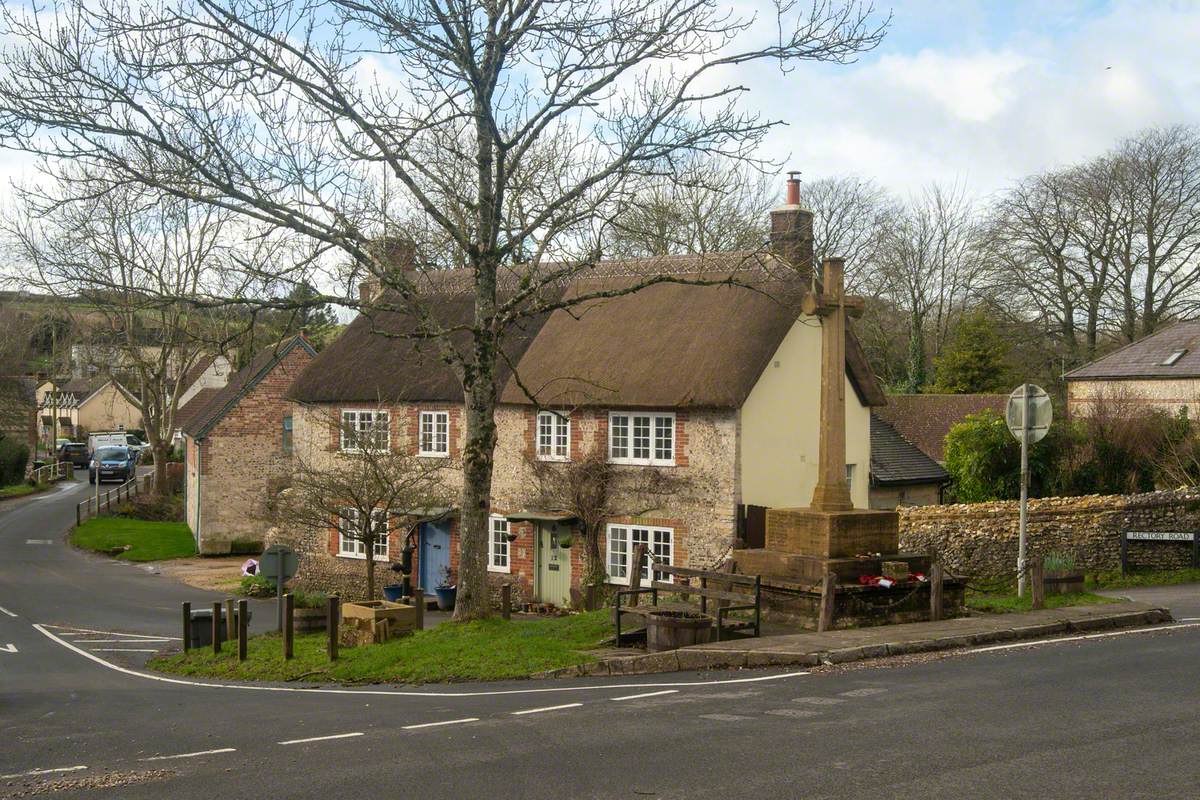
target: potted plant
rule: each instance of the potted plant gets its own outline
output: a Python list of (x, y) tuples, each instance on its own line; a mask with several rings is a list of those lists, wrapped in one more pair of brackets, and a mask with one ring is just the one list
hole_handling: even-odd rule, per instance
[[(400, 602), (405, 593), (405, 587), (400, 577), (401, 582), (393, 583), (383, 586), (382, 590), (385, 599), (390, 602)], [(403, 566), (399, 563), (393, 563), (390, 568), (393, 573), (398, 577), (403, 574)]]
[(448, 566), (441, 569), (439, 584), (435, 588), (435, 592), (437, 599), (438, 608), (444, 611), (448, 611), (453, 609), (455, 605), (457, 590), (452, 570)]
[(1084, 574), (1077, 569), (1075, 555), (1059, 552), (1051, 552), (1044, 559), (1044, 573), (1043, 582), (1046, 594), (1060, 594), (1079, 593), (1084, 591)]

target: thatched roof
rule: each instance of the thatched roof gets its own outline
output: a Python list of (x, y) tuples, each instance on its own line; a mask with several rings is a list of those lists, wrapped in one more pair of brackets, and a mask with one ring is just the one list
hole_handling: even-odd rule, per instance
[[(570, 310), (557, 309), (547, 317), (533, 320), (503, 343), (507, 358), (497, 366), (501, 403), (529, 403), (528, 390), (543, 404), (661, 407), (740, 407), (799, 315), (799, 301), (808, 284), (753, 253), (607, 261), (561, 288), (567, 297), (624, 289), (649, 275), (667, 274), (689, 280), (721, 280), (736, 272), (738, 282), (753, 285), (697, 285), (663, 282), (623, 296), (590, 300)], [(289, 397), (302, 402), (462, 402), (462, 388), (452, 370), (440, 360), (437, 343), (403, 338), (417, 327), (411, 318), (395, 312), (361, 316), (305, 370), (293, 385)], [(440, 275), (432, 311), (442, 325), (470, 325), (475, 310), (467, 276), (457, 272)], [(847, 372), (862, 402), (882, 406), (886, 401), (855, 338), (848, 337)], [(507, 363), (519, 365), (513, 377)]]

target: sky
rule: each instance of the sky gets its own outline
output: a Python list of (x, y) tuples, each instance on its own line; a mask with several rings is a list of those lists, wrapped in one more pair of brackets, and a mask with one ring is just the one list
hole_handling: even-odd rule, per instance
[[(978, 198), (988, 197), (1024, 175), (1096, 156), (1122, 138), (1150, 125), (1200, 124), (1200, 1), (1145, 0), (1141, 2), (914, 0), (880, 1), (879, 14), (893, 13), (891, 27), (881, 46), (850, 65), (806, 63), (783, 75), (776, 64), (762, 63), (741, 70), (736, 79), (751, 88), (745, 106), (788, 123), (768, 134), (765, 154), (810, 178), (855, 173), (902, 194), (933, 182), (956, 183)], [(34, 175), (29, 157), (0, 151), (0, 185)], [(756, 14), (772, 30), (771, 4), (765, 0), (737, 0), (737, 11)]]
[(972, 196), (987, 197), (1027, 174), (1088, 159), (1105, 151), (1121, 138), (1151, 125), (1200, 124), (1200, 0), (1127, 2), (918, 0), (894, 3), (892, 27), (881, 45), (852, 65), (806, 64), (784, 76), (776, 66), (759, 65), (750, 81), (752, 106), (780, 117), (788, 125), (772, 132), (766, 145), (772, 156), (810, 177), (849, 173), (871, 178), (899, 193), (914, 191), (931, 182), (960, 183)]

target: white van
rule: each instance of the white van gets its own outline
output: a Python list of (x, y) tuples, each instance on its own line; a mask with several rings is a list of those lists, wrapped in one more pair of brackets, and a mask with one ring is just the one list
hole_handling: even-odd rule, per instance
[(89, 452), (95, 452), (98, 447), (126, 447), (131, 451), (139, 453), (149, 445), (135, 436), (124, 431), (109, 431), (107, 432), (93, 432), (88, 435), (88, 446)]

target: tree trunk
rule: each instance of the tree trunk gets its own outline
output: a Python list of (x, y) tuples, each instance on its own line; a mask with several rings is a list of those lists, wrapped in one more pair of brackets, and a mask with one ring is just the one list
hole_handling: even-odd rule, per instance
[(602, 583), (606, 573), (600, 542), (604, 522), (585, 525), (585, 572), (584, 584)]
[(161, 442), (151, 447), (154, 459), (153, 492), (160, 497), (168, 495), (167, 464), (170, 446)]
[(464, 481), (461, 495), (459, 564), (454, 620), (465, 621), (487, 617), (492, 609), (488, 588), (486, 563), (493, 464), (496, 436), (494, 414), (496, 393), (489, 366), (480, 365), (480, 370), (489, 369), (489, 374), (470, 384), (466, 393), (466, 439), (463, 458)]
[(366, 600), (375, 600), (374, 579), (375, 562), (374, 553), (375, 537), (371, 509), (364, 516), (360, 509), (359, 514), (365, 519), (363, 523), (363, 540), (366, 559), (367, 595)]

